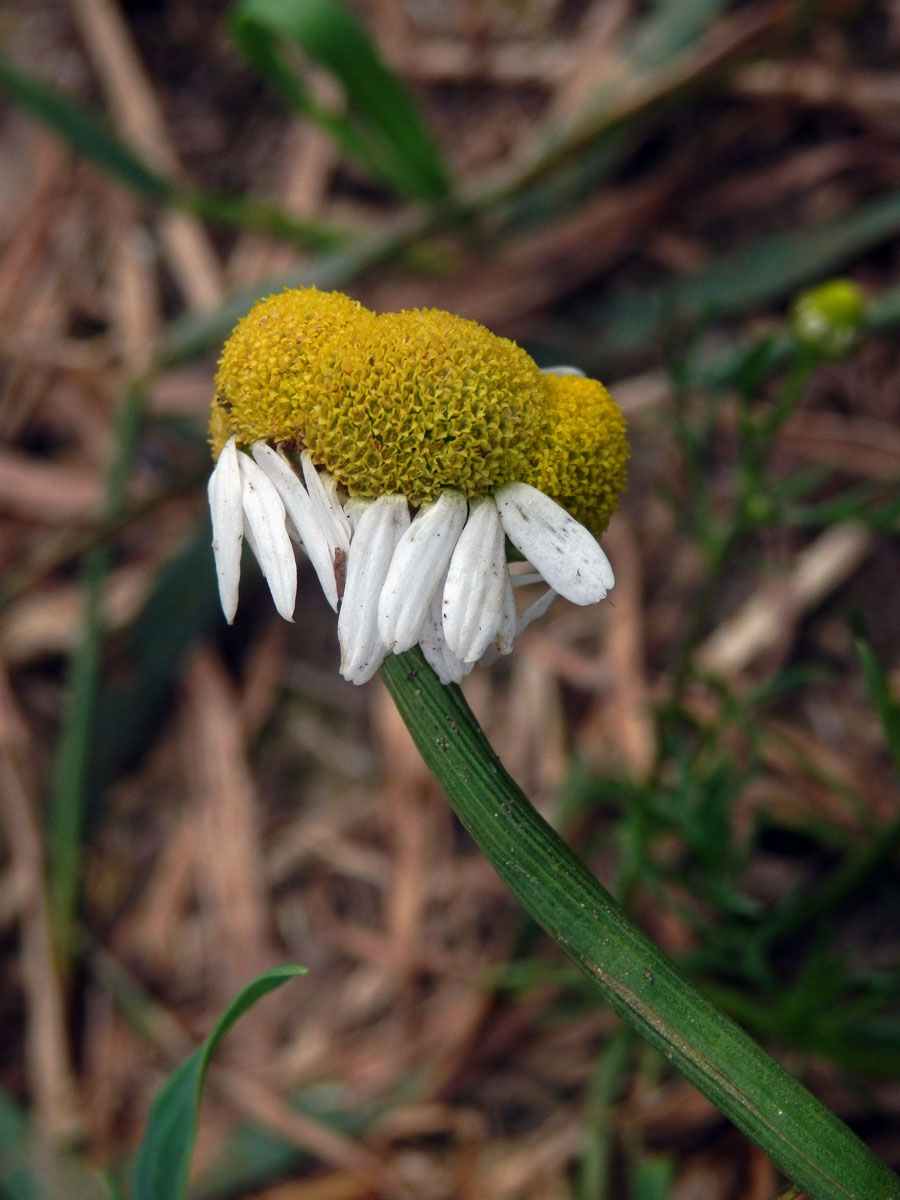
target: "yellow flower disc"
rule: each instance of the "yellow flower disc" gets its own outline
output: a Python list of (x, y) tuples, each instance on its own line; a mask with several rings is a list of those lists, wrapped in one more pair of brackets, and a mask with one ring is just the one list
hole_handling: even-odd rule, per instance
[(598, 537), (604, 532), (617, 506), (619, 494), (626, 486), (629, 451), (624, 416), (603, 385), (597, 381), (580, 377), (546, 375), (550, 437), (542, 443), (528, 473), (523, 479), (551, 497)]
[(488, 494), (507, 481), (523, 478), (546, 422), (546, 384), (533, 360), (514, 343), (494, 335), (476, 323), (438, 310), (418, 310), (377, 316), (342, 295), (303, 288), (261, 301), (234, 331), (221, 357), (210, 433), (216, 455), (232, 433), (244, 447), (259, 439), (308, 449), (315, 464), (326, 469), (353, 495), (373, 497), (387, 493), (403, 493), (414, 506), (434, 498), (445, 488), (456, 488), (469, 497)]
[(399, 491), (415, 506), (434, 498), (445, 488), (456, 488), (469, 497), (487, 494), (505, 482), (522, 477), (537, 437), (543, 431), (546, 387), (532, 359), (512, 342), (494, 335), (477, 323), (438, 310), (417, 310), (377, 316), (370, 341), (360, 341), (343, 349), (344, 387), (316, 393), (312, 400), (314, 437), (307, 443), (314, 461), (328, 469), (352, 494), (370, 496)]
[(317, 389), (341, 387), (341, 340), (366, 337), (361, 328), (376, 319), (373, 313), (343, 294), (308, 288), (286, 291), (258, 302), (236, 326), (226, 343), (220, 360), (210, 423), (210, 437), (215, 458), (232, 434), (244, 448), (261, 439), (275, 443), (305, 446), (309, 437), (310, 399)]

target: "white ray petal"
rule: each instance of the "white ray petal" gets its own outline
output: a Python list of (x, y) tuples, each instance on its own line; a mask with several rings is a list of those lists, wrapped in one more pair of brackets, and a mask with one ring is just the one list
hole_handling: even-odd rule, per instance
[(500, 624), (494, 642), (495, 647), (500, 654), (506, 655), (512, 652), (517, 631), (517, 611), (513, 587), (513, 579), (507, 569), (504, 585), (503, 604)]
[(363, 514), (370, 505), (372, 500), (357, 497), (351, 497), (344, 504), (344, 511), (349, 523), (351, 531), (351, 540), (354, 535)]
[(322, 522), (319, 509), (311, 500), (308, 493), (289, 463), (263, 441), (258, 441), (252, 447), (253, 457), (275, 486), (284, 504), (287, 514), (296, 530), (317, 575), (328, 603), (336, 612), (338, 600), (335, 553), (337, 549), (328, 538), (329, 527)]
[(352, 683), (364, 683), (374, 675), (389, 651), (378, 632), (378, 601), (397, 545), (410, 525), (408, 504), (404, 496), (388, 495), (369, 503), (359, 518), (348, 555), (346, 583), (338, 621), (338, 633), (341, 650), (341, 674)]
[(446, 570), (466, 518), (467, 504), (462, 493), (447, 490), (435, 502), (423, 506), (397, 546), (378, 605), (378, 623), (382, 640), (395, 654), (407, 650), (417, 642), (433, 596)]
[(443, 633), (450, 651), (465, 663), (473, 663), (481, 657), (496, 635), (502, 619), (505, 579), (508, 575), (504, 552), (505, 540), (496, 505), (491, 496), (471, 502), (467, 521), (460, 535), (450, 561), (442, 596)]
[(475, 661), (465, 662), (451, 650), (446, 641), (443, 626), (442, 599), (446, 586), (446, 575), (444, 580), (435, 591), (420, 632), (419, 645), (427, 662), (434, 670), (442, 684), (458, 683), (474, 669)]
[(345, 538), (349, 540), (351, 533), (351, 528), (349, 520), (343, 510), (343, 506), (340, 499), (338, 486), (334, 478), (326, 471), (316, 472), (323, 486), (328, 507), (336, 525), (341, 529)]
[(313, 463), (308, 450), (301, 453), (301, 464), (308, 494), (313, 503), (319, 508), (324, 526), (329, 529), (329, 540), (346, 553), (349, 548), (350, 534), (350, 524), (337, 500), (336, 487), (332, 478), (326, 473), (320, 474)]
[(576, 604), (587, 605), (603, 599), (614, 584), (614, 576), (606, 555), (590, 532), (545, 494), (527, 484), (517, 482), (506, 485), (498, 491), (496, 498), (502, 524), (508, 537), (555, 591)]
[(568, 376), (585, 377), (585, 372), (578, 367), (566, 365), (555, 365), (549, 367), (541, 368), (541, 373), (562, 376)]
[(231, 437), (223, 448), (209, 480), (208, 491), (213, 533), (213, 547), (220, 599), (224, 614), (229, 624), (233, 622), (238, 604), (243, 528), (243, 518), (241, 502), (241, 481), (235, 437)]
[(239, 458), (242, 488), (242, 504), (246, 528), (252, 536), (254, 550), (270, 589), (277, 611), (286, 620), (292, 620), (296, 597), (297, 579), (296, 561), (285, 523), (285, 507), (277, 490), (267, 475), (249, 456), (242, 454)]

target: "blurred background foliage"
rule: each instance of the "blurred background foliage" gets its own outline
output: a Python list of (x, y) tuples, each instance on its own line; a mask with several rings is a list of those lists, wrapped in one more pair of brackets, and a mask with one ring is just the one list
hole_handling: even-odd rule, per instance
[[(243, 1), (235, 6), (167, 0), (11, 0), (0, 18), (0, 367), (0, 795), (1, 799), (0, 1194), (14, 1199), (129, 1195), (129, 1168), (159, 1082), (209, 1031), (239, 985), (287, 958), (310, 968), (243, 1018), (211, 1067), (190, 1195), (303, 1200), (355, 1197), (773, 1197), (781, 1187), (772, 1167), (651, 1051), (634, 1041), (515, 908), (435, 793), (380, 683), (356, 690), (338, 679), (334, 622), (305, 566), (295, 626), (279, 623), (256, 579), (231, 630), (219, 614), (205, 509), (206, 417), (219, 344), (253, 299), (292, 283), (341, 288), (378, 310), (433, 305), (473, 317), (526, 346), (542, 365), (571, 361), (606, 381), (630, 419), (632, 484), (606, 540), (618, 583), (602, 613), (559, 604), (505, 663), (475, 672), (465, 691), (513, 774), (635, 917), (715, 1001), (766, 1044), (895, 1167), (900, 1165), (900, 602), (900, 265), (900, 7), (895, 3), (698, 0)], [(841, 273), (866, 297), (859, 339), (840, 356), (797, 335), (790, 309), (797, 293)]]

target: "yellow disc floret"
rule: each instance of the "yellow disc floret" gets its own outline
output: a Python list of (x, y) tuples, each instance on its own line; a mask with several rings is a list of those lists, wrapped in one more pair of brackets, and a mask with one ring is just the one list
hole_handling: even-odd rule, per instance
[(594, 380), (568, 375), (547, 375), (546, 380), (550, 436), (539, 446), (529, 471), (522, 479), (551, 497), (598, 537), (605, 531), (627, 481), (628, 446), (624, 416), (603, 385)]
[(233, 433), (244, 447), (259, 439), (308, 449), (315, 464), (328, 470), (350, 494), (369, 497), (400, 492), (415, 506), (435, 498), (445, 488), (456, 488), (469, 497), (486, 494), (509, 481), (522, 478), (546, 427), (546, 384), (533, 360), (511, 341), (498, 337), (476, 323), (438, 310), (418, 310), (377, 316), (345, 297), (304, 288), (261, 301), (232, 333), (220, 361), (211, 430), (215, 453)]

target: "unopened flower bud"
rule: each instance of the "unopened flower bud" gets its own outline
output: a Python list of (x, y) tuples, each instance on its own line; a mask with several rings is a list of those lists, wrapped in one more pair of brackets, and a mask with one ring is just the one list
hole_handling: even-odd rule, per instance
[(835, 279), (804, 292), (795, 302), (792, 312), (792, 328), (797, 341), (829, 359), (840, 359), (854, 349), (859, 342), (865, 323), (865, 298), (857, 284), (850, 279)]

